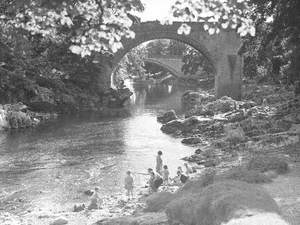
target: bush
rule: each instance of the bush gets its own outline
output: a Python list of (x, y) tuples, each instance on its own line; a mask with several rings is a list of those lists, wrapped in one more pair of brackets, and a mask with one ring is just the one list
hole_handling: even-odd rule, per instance
[(289, 167), (287, 162), (283, 159), (278, 157), (273, 156), (269, 156), (259, 155), (260, 156), (256, 156), (251, 159), (250, 160), (247, 165), (247, 169), (252, 170), (256, 170), (262, 172), (272, 171), (271, 170), (278, 172), (276, 173), (280, 174), (284, 174), (288, 172), (289, 171)]
[(200, 178), (191, 180), (188, 180), (186, 184), (176, 191), (175, 195), (178, 197), (179, 197), (186, 194), (194, 193), (198, 193), (202, 191), (205, 187), (213, 183), (215, 179), (215, 170), (208, 170), (204, 172), (204, 173)]
[(279, 209), (276, 203), (264, 189), (248, 183), (229, 180), (219, 181), (206, 187), (198, 193), (194, 194), (186, 194), (170, 202), (166, 207), (166, 213), (170, 222), (173, 223), (181, 223), (187, 225), (217, 225), (230, 220), (238, 212), (242, 213), (247, 211), (272, 212), (279, 214)]
[(168, 203), (174, 199), (174, 194), (173, 194), (169, 192), (159, 192), (151, 195), (146, 199), (146, 203), (147, 207), (145, 210), (145, 211), (150, 212), (157, 212), (163, 210)]

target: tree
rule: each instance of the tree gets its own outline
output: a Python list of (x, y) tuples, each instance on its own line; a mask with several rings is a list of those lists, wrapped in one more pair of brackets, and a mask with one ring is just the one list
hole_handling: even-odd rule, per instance
[[(248, 3), (251, 0), (177, 0), (174, 6), (172, 8), (174, 18), (180, 18), (186, 21), (195, 21), (203, 23), (203, 28), (210, 34), (220, 33), (220, 29), (236, 29), (241, 36), (245, 36), (249, 34), (253, 36), (255, 35), (255, 29), (253, 21), (251, 15), (252, 5)], [(179, 33), (185, 33), (185, 34), (190, 32), (190, 27), (184, 23), (178, 30)]]
[(134, 32), (129, 29), (132, 24), (132, 20), (128, 13), (133, 10), (143, 10), (143, 6), (140, 0), (65, 0), (67, 1), (54, 0), (50, 1), (46, 0), (27, 0), (23, 1), (13, 0), (6, 0), (0, 4), (0, 26), (6, 30), (13, 28), (24, 30), (28, 32), (32, 35), (39, 35), (54, 42), (65, 42), (69, 43), (71, 52), (85, 56), (90, 55), (94, 52), (115, 52), (123, 46), (120, 41), (122, 37), (134, 38)]
[(299, 66), (300, 55), (300, 2), (296, 0), (289, 0), (285, 1), (281, 0), (263, 0), (265, 1), (252, 0), (251, 3), (253, 6), (253, 18), (255, 22), (258, 33), (255, 38), (248, 38), (244, 40), (244, 45), (243, 52), (246, 57), (246, 72), (253, 71), (257, 71), (258, 68), (264, 67), (266, 71), (266, 76), (276, 83), (281, 82), (281, 83), (290, 84), (300, 79), (300, 64)]
[(123, 80), (129, 76), (131, 76), (143, 78), (146, 76), (146, 72), (144, 68), (144, 59), (148, 57), (148, 53), (146, 48), (143, 46), (137, 46), (127, 53), (119, 63), (117, 68), (115, 71), (117, 79), (121, 79)]
[(185, 52), (182, 59), (183, 63), (182, 70), (186, 76), (187, 74), (192, 75), (196, 74), (199, 69), (200, 69), (206, 73), (208, 75), (213, 74), (213, 69), (211, 65), (205, 57), (198, 51), (193, 48), (189, 47), (188, 47)]

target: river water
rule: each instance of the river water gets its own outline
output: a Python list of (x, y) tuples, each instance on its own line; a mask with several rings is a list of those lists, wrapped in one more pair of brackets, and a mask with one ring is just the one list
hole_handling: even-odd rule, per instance
[(175, 175), (176, 168), (183, 164), (181, 158), (192, 153), (195, 149), (181, 144), (179, 140), (164, 134), (160, 131), (161, 124), (156, 121), (157, 114), (164, 110), (175, 109), (180, 113), (180, 97), (183, 92), (171, 86), (165, 86), (145, 84), (129, 84), (134, 93), (131, 99), (132, 114), (129, 118), (101, 119), (91, 115), (79, 118), (68, 118), (60, 119), (52, 123), (42, 125), (34, 129), (4, 133), (0, 133), (0, 210), (12, 212), (18, 216), (25, 212), (40, 211), (46, 211), (57, 212), (69, 209), (76, 203), (84, 201), (83, 191), (99, 187), (101, 195), (113, 195), (124, 192), (123, 187), (123, 181), (127, 170), (134, 172), (135, 186), (143, 186), (147, 177), (138, 173), (146, 173), (147, 168), (155, 166), (155, 158), (158, 150), (163, 151), (163, 160), (170, 168), (171, 176)]

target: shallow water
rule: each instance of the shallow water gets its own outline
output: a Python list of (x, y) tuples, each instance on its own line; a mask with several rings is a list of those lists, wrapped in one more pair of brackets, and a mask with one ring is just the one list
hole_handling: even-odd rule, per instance
[(76, 203), (81, 203), (86, 201), (83, 191), (99, 187), (101, 195), (105, 196), (123, 193), (123, 181), (127, 170), (131, 170), (134, 174), (135, 186), (143, 186), (147, 177), (138, 173), (146, 173), (147, 168), (155, 166), (155, 157), (158, 150), (163, 151), (163, 162), (170, 167), (171, 176), (175, 175), (175, 169), (184, 163), (179, 159), (192, 153), (195, 149), (182, 145), (179, 140), (164, 134), (160, 131), (161, 124), (156, 121), (156, 115), (162, 111), (175, 108), (180, 112), (180, 97), (182, 92), (171, 86), (155, 86), (144, 84), (130, 85), (135, 92), (132, 98), (132, 114), (129, 118), (107, 119), (100, 119), (89, 114), (83, 118), (64, 118), (50, 124), (46, 124), (34, 129), (0, 134), (0, 210), (12, 212), (17, 215), (21, 215), (27, 212), (42, 211), (60, 212), (71, 208)]

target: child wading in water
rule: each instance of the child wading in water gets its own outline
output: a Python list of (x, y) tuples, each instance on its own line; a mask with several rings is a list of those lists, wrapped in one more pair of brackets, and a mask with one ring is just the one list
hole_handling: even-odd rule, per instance
[(129, 171), (127, 171), (127, 176), (125, 178), (125, 188), (127, 191), (128, 200), (130, 200), (130, 195), (133, 200), (133, 177), (131, 176), (131, 172)]
[(165, 166), (162, 168), (164, 168), (162, 172), (163, 183), (164, 185), (168, 185), (169, 183), (169, 173), (170, 175), (167, 165), (163, 165)]

